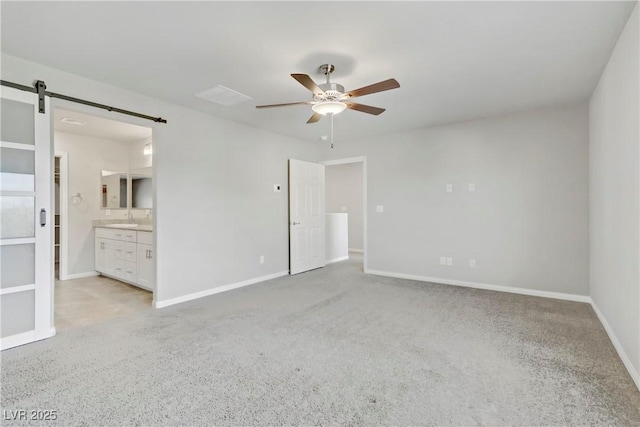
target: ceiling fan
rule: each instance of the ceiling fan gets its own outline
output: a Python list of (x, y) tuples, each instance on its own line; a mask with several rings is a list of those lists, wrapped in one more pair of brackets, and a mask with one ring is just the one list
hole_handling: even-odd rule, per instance
[(330, 75), (335, 69), (334, 65), (328, 64), (324, 64), (318, 68), (326, 77), (326, 83), (318, 85), (306, 74), (291, 74), (292, 77), (308, 89), (313, 93), (312, 101), (295, 102), (289, 103), (255, 106), (259, 109), (296, 105), (311, 105), (314, 113), (306, 123), (316, 123), (325, 115), (333, 115), (338, 114), (346, 109), (353, 110), (375, 115), (381, 114), (386, 109), (350, 102), (350, 99), (357, 97), (393, 89), (400, 87), (399, 83), (394, 79), (390, 79), (357, 89), (346, 92), (343, 86), (339, 84), (330, 82)]

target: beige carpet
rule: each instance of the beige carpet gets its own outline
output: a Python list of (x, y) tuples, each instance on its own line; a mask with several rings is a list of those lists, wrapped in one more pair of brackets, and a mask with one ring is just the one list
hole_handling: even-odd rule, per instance
[(46, 425), (505, 425), (640, 425), (640, 396), (589, 305), (577, 303), (362, 275), (359, 263), (345, 262), (293, 277), (287, 277), (165, 309), (147, 311), (124, 318), (62, 333), (50, 340), (2, 352), (2, 409), (56, 409), (57, 421)]

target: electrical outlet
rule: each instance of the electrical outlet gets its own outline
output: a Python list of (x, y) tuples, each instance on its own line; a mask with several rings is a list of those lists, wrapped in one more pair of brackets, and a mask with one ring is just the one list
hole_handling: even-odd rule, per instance
[(274, 192), (281, 192), (281, 185), (277, 184), (274, 184)]
[(453, 264), (453, 258), (451, 257), (447, 257), (446, 262), (447, 266), (452, 266)]
[(453, 191), (453, 185), (451, 184), (447, 184), (446, 187), (446, 191), (450, 193)]
[(380, 205), (377, 205), (376, 208), (376, 212), (379, 213), (383, 213), (384, 209), (384, 206)]
[(260, 263), (260, 264), (264, 264), (265, 260), (265, 259), (264, 255), (261, 255), (259, 259)]
[(470, 259), (469, 262), (469, 267), (471, 268), (475, 268), (476, 266), (476, 260), (474, 259)]
[(445, 257), (440, 257), (440, 264), (443, 265), (447, 265), (447, 258)]

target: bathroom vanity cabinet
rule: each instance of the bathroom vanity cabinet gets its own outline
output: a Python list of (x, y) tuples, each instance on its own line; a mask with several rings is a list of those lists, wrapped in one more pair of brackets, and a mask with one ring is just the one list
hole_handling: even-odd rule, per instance
[(123, 229), (96, 227), (95, 232), (95, 269), (102, 274), (134, 285), (149, 290), (154, 290), (153, 267), (153, 237), (152, 232)]

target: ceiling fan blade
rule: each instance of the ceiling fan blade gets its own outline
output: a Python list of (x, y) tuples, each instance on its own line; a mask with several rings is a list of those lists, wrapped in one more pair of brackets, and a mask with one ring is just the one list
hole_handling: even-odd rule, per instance
[(348, 102), (344, 102), (347, 104), (347, 108), (350, 109), (370, 114), (377, 115), (378, 115), (385, 111), (385, 109), (366, 105), (356, 103)]
[(306, 102), (302, 102), (284, 103), (280, 104), (262, 105), (256, 106), (256, 108), (260, 109), (265, 108), (269, 108), (286, 106), (297, 105), (310, 105), (314, 103), (310, 101), (304, 101)]
[(314, 113), (309, 119), (307, 122), (307, 124), (314, 123), (318, 122), (322, 117), (322, 115), (318, 113)]
[(345, 95), (352, 98), (393, 89), (400, 87), (399, 83), (393, 78), (357, 89), (350, 91)]
[(308, 75), (304, 74), (291, 74), (291, 76), (308, 89), (316, 95), (325, 95), (324, 91), (319, 87), (317, 85)]

